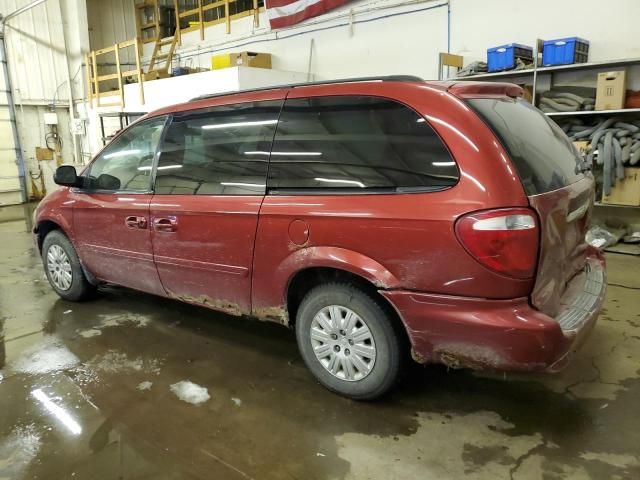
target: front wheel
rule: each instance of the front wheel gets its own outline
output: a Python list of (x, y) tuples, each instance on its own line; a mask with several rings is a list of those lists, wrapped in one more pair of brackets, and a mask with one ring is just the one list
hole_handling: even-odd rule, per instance
[(318, 286), (309, 291), (302, 301), (296, 317), (296, 333), (299, 349), (307, 366), (318, 380), (327, 388), (341, 395), (358, 400), (371, 400), (381, 396), (392, 388), (399, 376), (402, 360), (401, 336), (396, 330), (392, 321), (379, 300), (353, 285), (346, 283), (338, 283)]
[(87, 280), (74, 247), (66, 236), (58, 230), (54, 230), (45, 237), (42, 248), (42, 257), (46, 275), (51, 286), (61, 298), (71, 301), (80, 301), (91, 297), (96, 288)]

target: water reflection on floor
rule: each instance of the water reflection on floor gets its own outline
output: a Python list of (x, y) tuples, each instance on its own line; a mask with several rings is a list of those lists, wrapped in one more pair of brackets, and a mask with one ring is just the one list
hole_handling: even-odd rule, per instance
[[(389, 397), (378, 403), (356, 403), (333, 395), (317, 385), (300, 361), (293, 334), (280, 326), (232, 317), (115, 287), (104, 288), (96, 301), (78, 304), (61, 301), (51, 292), (29, 236), (28, 214), (0, 225), (0, 478), (107, 479), (236, 478), (240, 479), (447, 478), (640, 478), (640, 422), (638, 415), (640, 352), (640, 320), (638, 297), (640, 259), (621, 256), (609, 256), (609, 279), (617, 285), (609, 289), (606, 309), (591, 339), (568, 369), (557, 376), (482, 376), (438, 367), (410, 368), (401, 386)], [(206, 401), (201, 390), (190, 388), (186, 381), (207, 391)]]

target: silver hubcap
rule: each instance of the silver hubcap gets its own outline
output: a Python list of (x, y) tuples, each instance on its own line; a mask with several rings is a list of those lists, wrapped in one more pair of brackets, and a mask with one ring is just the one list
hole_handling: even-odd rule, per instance
[(51, 281), (58, 289), (66, 291), (71, 287), (72, 281), (72, 271), (70, 261), (67, 255), (61, 247), (57, 245), (51, 245), (47, 252), (47, 267)]
[(363, 319), (350, 309), (342, 306), (332, 305), (323, 308), (315, 316), (311, 324), (310, 334), (313, 350), (318, 360), (324, 368), (337, 378), (348, 381), (356, 381), (365, 378), (371, 371), (374, 365), (376, 356), (376, 347), (371, 331)]

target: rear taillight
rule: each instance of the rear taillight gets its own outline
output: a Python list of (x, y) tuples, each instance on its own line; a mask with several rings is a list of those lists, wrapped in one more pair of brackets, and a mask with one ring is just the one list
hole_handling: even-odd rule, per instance
[(536, 214), (527, 208), (511, 208), (475, 212), (461, 217), (456, 223), (455, 228), (458, 239), (465, 248), (475, 259), (488, 268), (505, 275), (516, 278), (524, 279), (533, 277), (537, 263), (539, 235)]

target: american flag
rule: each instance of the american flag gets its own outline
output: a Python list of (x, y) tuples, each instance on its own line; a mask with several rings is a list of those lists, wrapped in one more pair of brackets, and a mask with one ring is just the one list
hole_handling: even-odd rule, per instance
[(265, 0), (265, 6), (271, 28), (275, 29), (293, 25), (307, 19), (324, 13), (340, 6), (351, 0)]

